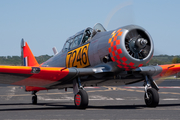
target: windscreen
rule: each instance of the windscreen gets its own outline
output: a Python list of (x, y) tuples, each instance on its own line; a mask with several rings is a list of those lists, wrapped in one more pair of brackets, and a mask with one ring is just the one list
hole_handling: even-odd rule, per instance
[(107, 30), (101, 25), (103, 24), (97, 23), (93, 28), (93, 30), (100, 32), (105, 32)]

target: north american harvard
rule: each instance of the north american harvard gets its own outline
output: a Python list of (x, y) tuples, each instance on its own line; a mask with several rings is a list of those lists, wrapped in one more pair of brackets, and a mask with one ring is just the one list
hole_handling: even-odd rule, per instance
[(134, 25), (130, 25), (118, 28), (114, 30), (108, 31), (99, 23), (92, 28), (89, 27), (79, 32), (72, 36), (67, 39), (62, 50), (58, 54), (54, 48), (55, 54), (53, 57), (41, 64), (37, 62), (27, 43), (23, 39), (21, 43), (23, 62), (23, 66), (0, 66), (0, 83), (3, 84), (19, 85), (26, 86), (25, 89), (27, 91), (32, 91), (32, 103), (37, 105), (37, 97), (36, 93), (41, 90), (58, 89), (62, 89), (73, 88), (74, 96), (74, 103), (77, 108), (86, 108), (89, 102), (88, 95), (84, 88), (88, 86), (111, 86), (116, 85), (116, 86), (130, 84), (142, 81), (144, 81), (144, 89), (145, 93), (144, 98), (146, 105), (150, 107), (156, 107), (159, 103), (159, 96), (158, 92), (159, 88), (155, 81), (156, 79), (177, 74), (180, 72), (180, 64), (159, 65), (155, 66), (146, 66), (153, 56), (154, 46), (153, 41), (149, 33), (143, 28), (139, 26)]

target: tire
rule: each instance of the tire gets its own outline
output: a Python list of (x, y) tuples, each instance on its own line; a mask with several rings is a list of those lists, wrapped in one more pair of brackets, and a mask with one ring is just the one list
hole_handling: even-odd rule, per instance
[(74, 102), (75, 106), (79, 109), (86, 109), (88, 105), (89, 101), (87, 92), (84, 90), (79, 90), (79, 91), (74, 97)]
[(149, 99), (147, 97), (145, 93), (144, 98), (144, 99), (147, 106), (150, 107), (156, 107), (159, 103), (159, 95), (157, 91), (158, 90), (153, 89), (155, 88), (151, 88), (147, 90), (147, 92)]
[(37, 96), (35, 95), (36, 96), (32, 96), (32, 104), (37, 104)]

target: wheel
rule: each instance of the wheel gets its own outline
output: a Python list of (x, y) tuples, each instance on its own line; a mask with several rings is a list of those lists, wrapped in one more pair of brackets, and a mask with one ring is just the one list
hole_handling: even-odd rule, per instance
[(85, 109), (88, 105), (89, 101), (87, 92), (84, 90), (79, 90), (79, 91), (74, 97), (74, 102), (76, 107), (80, 109)]
[(147, 97), (145, 93), (144, 98), (144, 99), (147, 106), (150, 107), (156, 107), (159, 103), (159, 95), (157, 91), (158, 90), (153, 89), (155, 88), (151, 88), (147, 90), (147, 92), (149, 99)]
[(32, 97), (32, 104), (37, 104), (37, 96), (35, 95), (33, 96)]

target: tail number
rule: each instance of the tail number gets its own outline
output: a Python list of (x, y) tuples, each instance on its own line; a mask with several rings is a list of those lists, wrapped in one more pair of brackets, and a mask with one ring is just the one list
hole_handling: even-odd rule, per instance
[(90, 65), (89, 63), (88, 54), (88, 50), (89, 44), (87, 44), (78, 48), (68, 52), (67, 54), (66, 61), (66, 67), (71, 68), (69, 67), (74, 67), (81, 68), (86, 67)]

